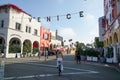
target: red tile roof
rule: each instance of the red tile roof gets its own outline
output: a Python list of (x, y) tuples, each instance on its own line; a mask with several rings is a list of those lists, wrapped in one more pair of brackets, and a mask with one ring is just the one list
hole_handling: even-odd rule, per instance
[(26, 13), (24, 14), (30, 15), (15, 5), (13, 4), (3, 4), (5, 5), (1, 5), (0, 8), (9, 7), (21, 12)]

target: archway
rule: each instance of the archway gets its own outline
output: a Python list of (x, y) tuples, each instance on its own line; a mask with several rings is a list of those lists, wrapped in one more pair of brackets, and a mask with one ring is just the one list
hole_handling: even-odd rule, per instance
[(33, 46), (33, 52), (31, 53), (35, 54), (38, 53), (39, 49), (39, 45), (38, 41), (34, 41)]
[(23, 43), (23, 54), (22, 52), (23, 56), (28, 55), (26, 56), (30, 55), (27, 53), (31, 53), (31, 41), (29, 40), (25, 40)]
[(107, 46), (109, 43), (108, 38), (107, 40)]
[(117, 43), (118, 42), (118, 38), (117, 33), (114, 33), (114, 42)]
[(115, 50), (113, 50), (114, 56), (113, 54), (114, 57), (113, 62), (116, 63), (117, 63), (118, 59), (118, 57), (117, 57), (119, 53), (118, 50), (118, 44), (117, 46), (118, 40), (118, 36), (116, 32), (115, 32), (113, 37), (114, 43), (113, 49)]
[(113, 47), (108, 47), (107, 50), (108, 52), (106, 56), (108, 58), (112, 58), (113, 56)]
[(111, 35), (109, 40), (110, 44), (112, 44), (112, 39)]
[(21, 43), (20, 39), (16, 38), (12, 38), (9, 43), (9, 53), (21, 53)]

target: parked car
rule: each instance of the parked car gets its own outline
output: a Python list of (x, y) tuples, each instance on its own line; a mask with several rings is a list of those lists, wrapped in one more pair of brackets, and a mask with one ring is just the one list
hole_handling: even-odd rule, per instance
[(48, 55), (54, 55), (54, 52), (49, 50), (48, 53)]

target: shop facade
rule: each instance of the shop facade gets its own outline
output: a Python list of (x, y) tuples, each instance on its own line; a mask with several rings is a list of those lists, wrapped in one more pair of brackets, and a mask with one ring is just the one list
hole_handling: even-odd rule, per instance
[(106, 58), (106, 62), (111, 63), (120, 63), (120, 1), (118, 0), (104, 0), (104, 15), (102, 23), (104, 26), (104, 31), (105, 29), (104, 34), (104, 55)]
[(40, 26), (41, 26), (40, 22), (39, 22), (27, 13), (15, 5), (11, 4), (4, 4), (6, 5), (1, 5), (0, 8), (0, 49), (2, 54), (4, 54), (4, 57), (7, 58), (13, 58), (17, 56), (15, 55), (19, 53), (19, 58), (23, 54), (25, 50), (24, 50), (26, 46), (25, 45), (29, 46), (29, 49), (26, 49), (27, 55), (29, 54), (27, 53), (31, 54), (33, 53), (33, 49), (35, 44), (37, 44), (38, 49), (40, 49)]

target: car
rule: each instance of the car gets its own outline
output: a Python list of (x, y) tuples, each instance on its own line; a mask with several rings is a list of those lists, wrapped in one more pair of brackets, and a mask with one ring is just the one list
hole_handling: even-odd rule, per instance
[(48, 53), (48, 55), (54, 55), (54, 52), (49, 50)]

